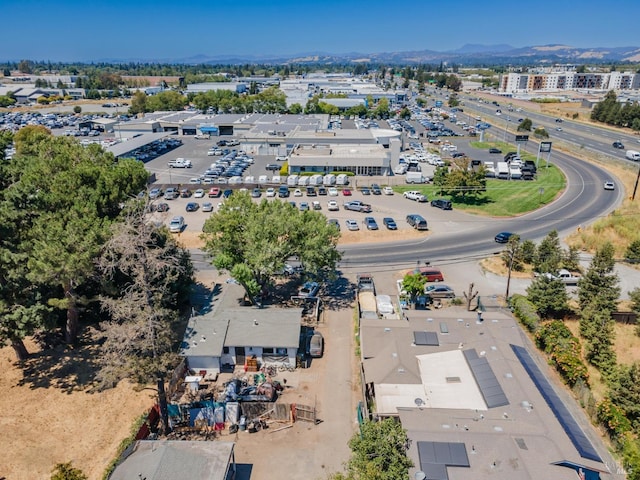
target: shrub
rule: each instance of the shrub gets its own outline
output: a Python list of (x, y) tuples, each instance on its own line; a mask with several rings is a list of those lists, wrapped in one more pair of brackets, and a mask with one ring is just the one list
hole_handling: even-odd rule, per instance
[(581, 348), (579, 340), (575, 337), (564, 323), (558, 320), (554, 320), (544, 324), (537, 331), (535, 335), (536, 345), (548, 354), (550, 362), (560, 374), (568, 385), (572, 387), (579, 381), (581, 381), (588, 385), (588, 370), (581, 357)]
[(616, 440), (621, 439), (623, 435), (632, 430), (631, 423), (622, 410), (612, 402), (608, 397), (597, 403), (597, 419), (606, 430), (611, 437)]
[(526, 297), (515, 293), (511, 298), (511, 306), (515, 315), (519, 320), (530, 332), (535, 333), (539, 326), (540, 322), (540, 318), (536, 312), (536, 308), (532, 303), (528, 301)]

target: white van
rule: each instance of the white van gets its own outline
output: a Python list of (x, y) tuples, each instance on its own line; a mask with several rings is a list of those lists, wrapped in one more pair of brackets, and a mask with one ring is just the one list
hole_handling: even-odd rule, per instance
[(298, 179), (298, 186), (306, 186), (310, 185), (310, 177), (308, 176), (300, 176)]
[(348, 175), (344, 174), (340, 174), (336, 176), (336, 184), (339, 185), (347, 185), (349, 184), (349, 180)]
[(298, 182), (298, 175), (289, 175), (287, 181), (287, 185), (291, 187), (297, 186)]
[(332, 186), (336, 184), (336, 176), (332, 174), (328, 174), (323, 177), (323, 185), (328, 186)]
[(231, 185), (239, 185), (243, 183), (243, 178), (240, 176), (231, 176), (233, 177), (229, 178), (228, 184)]
[(626, 158), (630, 160), (636, 161), (640, 161), (640, 152), (632, 150), (628, 150), (626, 153)]
[(268, 176), (266, 175), (260, 175), (258, 179), (258, 183), (262, 185), (266, 184), (268, 181)]
[(255, 183), (255, 177), (253, 176), (246, 176), (244, 179), (244, 183), (247, 184), (251, 184)]
[(272, 177), (271, 183), (274, 184), (278, 184), (278, 186), (281, 182), (281, 176), (277, 175), (276, 175)]

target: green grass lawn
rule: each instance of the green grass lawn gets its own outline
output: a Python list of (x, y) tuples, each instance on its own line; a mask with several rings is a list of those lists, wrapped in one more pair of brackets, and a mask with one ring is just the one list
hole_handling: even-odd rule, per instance
[[(465, 197), (454, 197), (446, 195), (440, 195), (438, 187), (431, 185), (416, 185), (398, 186), (393, 189), (400, 193), (410, 190), (418, 190), (427, 196), (430, 200), (434, 198), (445, 198), (453, 201), (453, 208), (467, 211), (471, 213), (489, 216), (504, 217), (519, 215), (536, 209), (553, 200), (558, 194), (564, 190), (566, 184), (564, 175), (554, 164), (547, 165), (546, 161), (541, 158), (536, 178), (532, 181), (514, 180), (500, 180), (488, 178), (486, 184), (486, 192), (477, 195)], [(512, 145), (500, 142), (473, 142), (472, 146), (481, 149), (487, 149), (494, 146), (501, 149), (504, 153), (516, 150)], [(536, 160), (535, 155), (522, 151), (520, 157), (524, 160)], [(503, 155), (496, 155), (495, 162), (502, 160)]]

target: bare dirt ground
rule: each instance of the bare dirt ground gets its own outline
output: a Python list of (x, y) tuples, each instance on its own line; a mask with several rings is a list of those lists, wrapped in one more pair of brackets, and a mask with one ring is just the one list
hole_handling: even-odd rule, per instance
[(26, 362), (24, 370), (15, 365), (15, 356), (12, 347), (0, 348), (0, 390), (2, 394), (0, 398), (0, 450), (2, 454), (0, 465), (0, 477), (9, 480), (32, 480), (49, 479), (55, 464), (71, 461), (92, 479), (99, 479), (110, 462), (120, 442), (127, 437), (134, 420), (152, 404), (149, 391), (136, 392), (126, 381), (114, 389), (100, 393), (90, 393), (87, 381), (92, 369), (89, 348), (81, 347), (71, 351), (60, 348), (42, 353), (33, 342), (26, 342), (32, 358)]

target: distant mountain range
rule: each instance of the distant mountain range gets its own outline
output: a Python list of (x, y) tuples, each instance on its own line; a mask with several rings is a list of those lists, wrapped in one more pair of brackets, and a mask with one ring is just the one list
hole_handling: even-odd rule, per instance
[(197, 64), (239, 64), (252, 63), (275, 64), (297, 64), (314, 63), (325, 64), (348, 63), (403, 64), (431, 64), (443, 62), (469, 66), (476, 65), (521, 65), (564, 63), (640, 63), (640, 47), (617, 47), (609, 48), (603, 47), (581, 48), (564, 45), (544, 45), (516, 48), (506, 44), (490, 45), (468, 44), (455, 50), (444, 52), (426, 50), (374, 53), (365, 54), (356, 52), (341, 54), (334, 54), (323, 52), (312, 52), (288, 56), (228, 55), (200, 55), (179, 59), (133, 60), (151, 62)]

